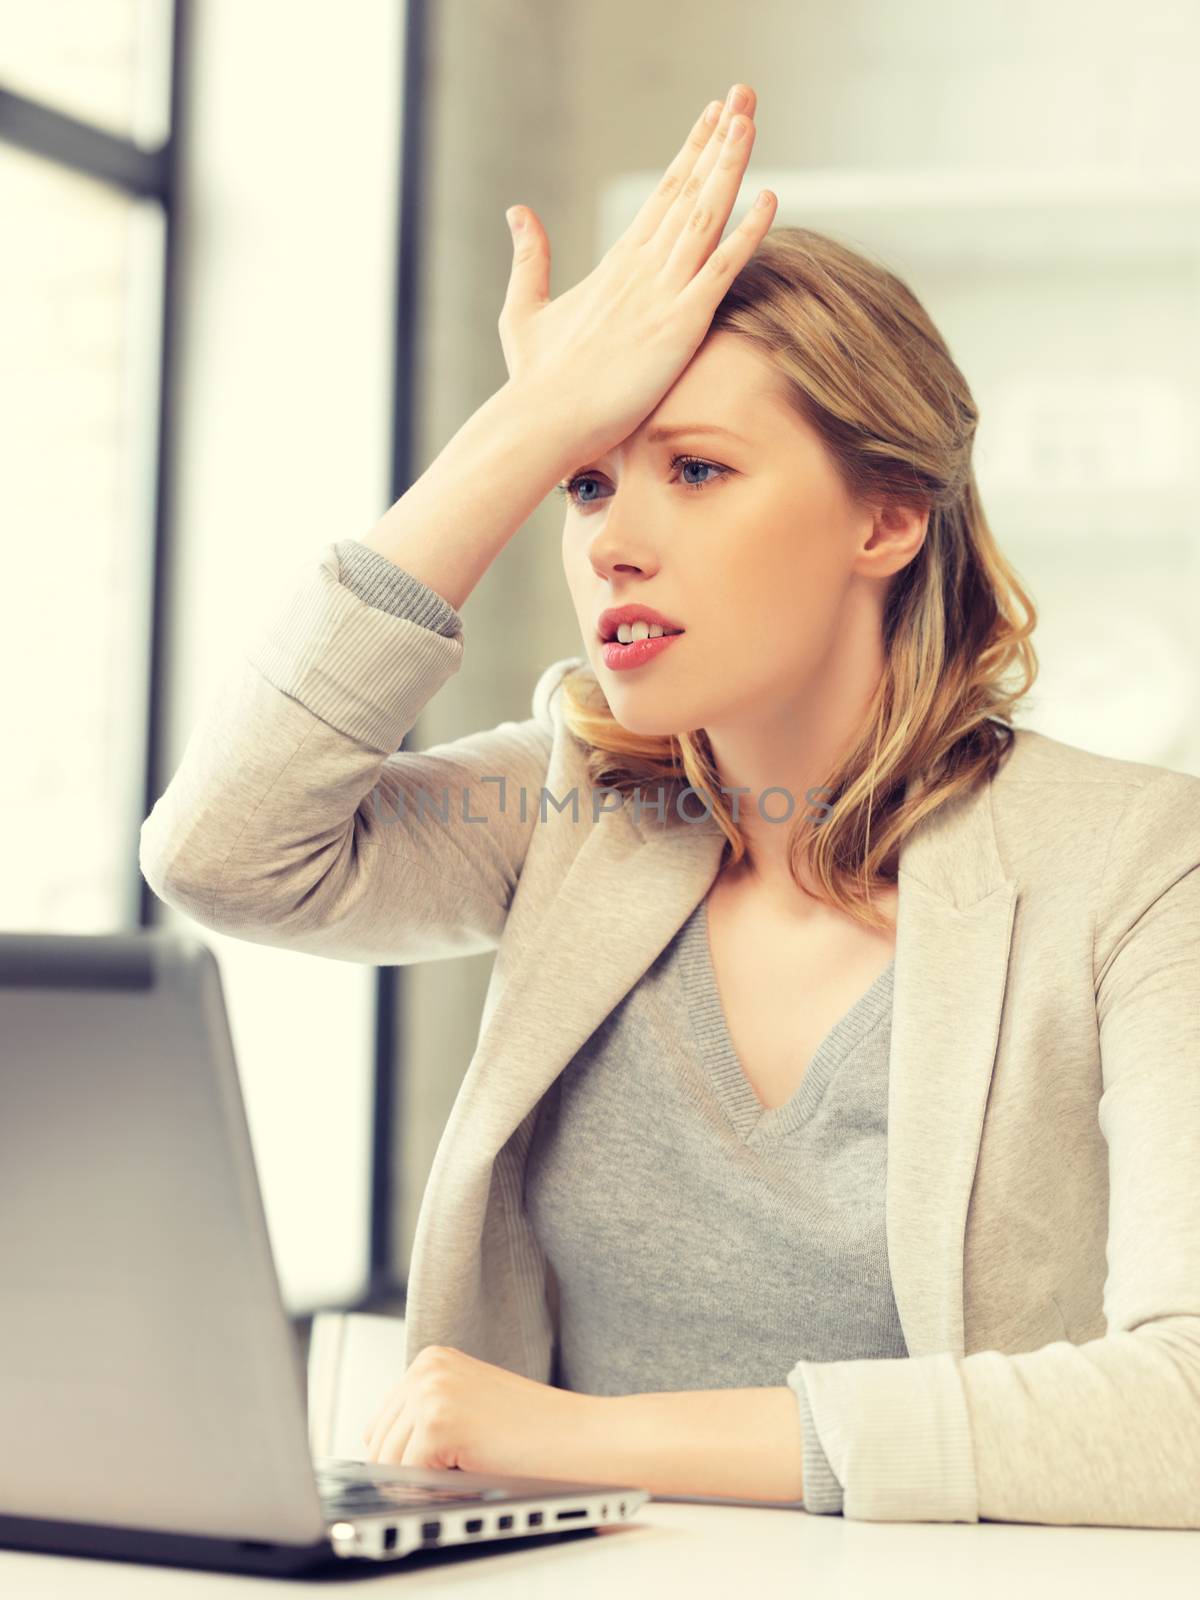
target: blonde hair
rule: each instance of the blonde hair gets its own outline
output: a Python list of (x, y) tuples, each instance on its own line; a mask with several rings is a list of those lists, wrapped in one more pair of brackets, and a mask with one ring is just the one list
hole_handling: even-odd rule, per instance
[[(885, 921), (872, 903), (872, 889), (896, 883), (899, 843), (928, 815), (995, 774), (1013, 741), (1012, 714), (1031, 687), (1039, 667), (1029, 638), (1038, 618), (1032, 601), (998, 548), (980, 503), (971, 459), (978, 414), (969, 387), (928, 314), (895, 273), (831, 237), (795, 226), (771, 230), (719, 303), (709, 331), (735, 332), (767, 355), (794, 410), (819, 434), (852, 499), (876, 499), (930, 511), (926, 536), (915, 557), (892, 578), (883, 616), (884, 668), (857, 742), (825, 780), (825, 819), (815, 826), (799, 815), (789, 828), (788, 857), (798, 887), (797, 863), (803, 861), (821, 899), (877, 930)], [(704, 729), (659, 735), (639, 735), (618, 724), (591, 667), (574, 668), (563, 680), (564, 718), (571, 733), (585, 745), (589, 782), (629, 795), (653, 782), (670, 808), (689, 785), (697, 797), (679, 799), (679, 816), (693, 816), (703, 803), (726, 836), (731, 863), (746, 854), (745, 840), (721, 789)], [(1003, 682), (1015, 666), (1016, 685)]]

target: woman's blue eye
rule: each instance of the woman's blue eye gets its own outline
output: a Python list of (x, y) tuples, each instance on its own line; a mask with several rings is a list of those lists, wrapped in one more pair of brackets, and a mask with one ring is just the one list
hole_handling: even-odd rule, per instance
[[(556, 492), (578, 505), (587, 505), (595, 502), (595, 497), (581, 498), (579, 491), (581, 485), (597, 482), (594, 474), (579, 474), (563, 483), (556, 485)], [(672, 462), (672, 469), (691, 467), (704, 468), (724, 477), (731, 469), (691, 456), (678, 456)], [(681, 480), (681, 487), (695, 491), (704, 490), (714, 479), (707, 479), (697, 482)]]

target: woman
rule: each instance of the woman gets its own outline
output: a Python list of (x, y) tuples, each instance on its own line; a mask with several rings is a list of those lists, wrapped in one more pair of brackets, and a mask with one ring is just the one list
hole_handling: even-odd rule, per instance
[[(628, 231), (583, 284), (549, 302), (547, 238), (526, 213), (499, 328), (510, 376), (367, 537), (332, 544), (217, 696), (142, 832), (141, 868), (160, 897), (216, 930), (340, 959), (397, 964), (495, 950), (478, 1045), (444, 1132), (418, 1219), (406, 1309), (406, 1368), (364, 1439), (368, 1460), (643, 1483), (656, 1495), (775, 1501), (862, 1519), (1200, 1525), (1200, 779), (1063, 744), (1006, 720), (1034, 679), (1033, 608), (993, 542), (974, 487), (972, 395), (929, 318), (896, 277), (829, 238), (770, 226), (772, 197), (722, 241), (752, 143), (752, 92), (698, 123)], [(460, 607), (506, 542), (555, 483), (567, 498), (562, 560), (587, 653), (554, 663), (537, 679), (530, 717), (412, 754), (400, 743), (464, 654)], [(627, 633), (622, 607), (650, 609), (660, 641)]]

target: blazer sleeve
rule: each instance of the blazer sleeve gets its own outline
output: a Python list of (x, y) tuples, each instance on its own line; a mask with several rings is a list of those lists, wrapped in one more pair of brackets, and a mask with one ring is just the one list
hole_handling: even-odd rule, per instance
[(789, 1384), (795, 1395), (799, 1409), (802, 1447), (802, 1491), (804, 1508), (812, 1513), (837, 1514), (843, 1513), (844, 1490), (832, 1470), (813, 1421), (803, 1370), (795, 1373)]
[(1200, 779), (1165, 769), (1134, 790), (1114, 829), (1098, 880), (1093, 973), (1102, 1071), (1097, 1119), (1108, 1148), (1109, 1206), (1104, 1336), (1077, 1346), (1065, 1340), (1013, 1356), (989, 1349), (961, 1357), (944, 1352), (910, 1359), (796, 1364), (787, 1382), (805, 1384), (813, 1422), (844, 1491), (843, 1516), (863, 1520), (978, 1521), (1200, 1529)]
[[(536, 680), (529, 719), (513, 720), (415, 753), (399, 748), (433, 694), (460, 668), (463, 651), (461, 617), (443, 597), (365, 546), (343, 541), (325, 547), (218, 686), (186, 743), (178, 769), (141, 827), (140, 870), (159, 898), (204, 926), (255, 942), (351, 961), (398, 965), (485, 952), (497, 947), (526, 854), (553, 743), (552, 692), (579, 657), (556, 661)], [(339, 550), (346, 559), (351, 582), (343, 581)]]

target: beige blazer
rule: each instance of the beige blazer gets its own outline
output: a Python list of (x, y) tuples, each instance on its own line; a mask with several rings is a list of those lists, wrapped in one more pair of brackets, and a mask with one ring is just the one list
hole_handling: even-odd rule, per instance
[[(1200, 1527), (1200, 779), (1160, 767), (1114, 759), (1023, 729), (995, 781), (922, 823), (900, 852), (885, 1219), (892, 1279), (910, 1358), (800, 1363), (848, 1518)], [(550, 1375), (556, 1288), (521, 1207), (523, 1166), (539, 1098), (682, 924), (714, 880), (724, 839), (716, 825), (634, 815), (632, 804), (594, 814), (580, 747), (564, 727), (555, 686), (576, 657), (555, 662), (537, 679), (530, 716), (416, 753), (397, 749), (429, 699), (460, 666), (464, 643), (368, 605), (341, 584), (332, 544), (315, 559), (209, 701), (170, 784), (142, 827), (140, 867), (159, 897), (203, 924), (249, 940), (359, 962), (400, 964), (495, 950), (477, 1045), (439, 1144), (418, 1219), (407, 1301), (407, 1360), (429, 1343), (448, 1344), (543, 1382)]]

